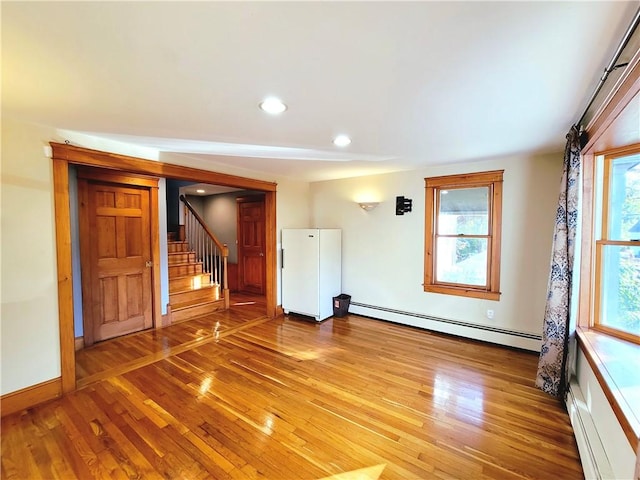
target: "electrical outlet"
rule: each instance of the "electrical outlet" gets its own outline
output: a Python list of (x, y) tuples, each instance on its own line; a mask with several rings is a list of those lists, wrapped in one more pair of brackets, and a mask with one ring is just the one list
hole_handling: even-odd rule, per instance
[(493, 319), (494, 317), (494, 310), (488, 309), (486, 312), (486, 317), (489, 319)]

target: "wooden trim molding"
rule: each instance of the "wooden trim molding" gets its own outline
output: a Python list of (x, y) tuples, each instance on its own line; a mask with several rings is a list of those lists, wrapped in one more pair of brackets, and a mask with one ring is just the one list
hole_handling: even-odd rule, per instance
[(265, 251), (266, 261), (265, 270), (266, 283), (265, 287), (266, 305), (266, 315), (270, 318), (274, 318), (277, 316), (276, 307), (277, 285), (277, 247), (276, 214), (276, 191), (270, 191), (265, 193)]
[(588, 142), (583, 149), (583, 155), (596, 153), (624, 146), (638, 141), (637, 115), (630, 114), (629, 119), (631, 127), (629, 131), (630, 137), (625, 134), (621, 135), (615, 123), (625, 122), (625, 110), (640, 93), (640, 50), (630, 62), (625, 74), (620, 78), (617, 85), (613, 88), (611, 93), (586, 127)]
[(35, 385), (4, 395), (0, 399), (0, 409), (2, 417), (34, 406), (38, 404), (58, 398), (62, 395), (63, 391), (62, 386), (62, 379), (59, 377), (54, 379)]
[(91, 167), (77, 167), (77, 178), (88, 179), (103, 182), (108, 182), (120, 184), (135, 185), (135, 186), (151, 188), (158, 188), (158, 183), (159, 179), (156, 177), (151, 177), (144, 175), (130, 174), (101, 168)]
[(171, 305), (169, 304), (168, 303), (166, 307), (167, 313), (161, 316), (161, 327), (165, 327), (171, 325), (172, 323), (172, 316)]
[[(266, 314), (270, 319), (276, 316), (277, 265), (276, 260), (276, 192), (277, 184), (269, 182), (169, 164), (63, 144), (51, 142), (53, 157), (54, 206), (55, 210), (59, 316), (61, 355), (61, 376), (62, 394), (76, 389), (75, 366), (75, 345), (73, 303), (69, 198), (69, 177), (68, 170), (70, 164), (98, 167), (110, 170), (110, 174), (117, 177), (121, 172), (126, 175), (133, 174), (187, 180), (265, 192), (266, 245), (265, 249), (266, 263)], [(171, 318), (169, 311), (165, 319), (161, 314), (160, 295), (154, 304), (154, 314), (157, 323), (162, 324)], [(154, 270), (159, 271), (159, 251), (154, 247)], [(153, 230), (157, 232), (158, 226), (152, 225)], [(159, 280), (159, 276), (153, 280), (156, 285)]]
[(53, 152), (53, 158), (64, 160), (74, 164), (107, 168), (125, 172), (156, 176), (164, 178), (173, 178), (192, 181), (247, 189), (248, 190), (275, 191), (278, 184), (270, 182), (186, 167), (101, 151), (54, 142), (50, 142)]
[[(502, 200), (503, 170), (425, 178), (425, 216), (424, 279), (423, 288), (424, 292), (454, 295), (498, 301), (500, 300), (501, 221), (502, 213)], [(453, 239), (453, 235), (442, 235), (437, 231), (438, 213), (440, 209), (439, 190), (484, 187), (489, 189), (490, 204), (489, 231), (483, 235), (471, 235), (464, 238), (487, 238), (487, 274), (486, 285), (478, 286), (438, 282), (436, 276), (437, 238), (445, 236)]]
[(68, 161), (53, 158), (54, 199), (57, 267), (58, 295), (58, 311), (60, 331), (61, 359), (61, 372), (62, 392), (66, 393), (75, 390), (75, 339), (74, 326), (72, 264), (71, 232)]
[[(628, 386), (639, 384), (627, 373), (619, 374), (621, 366), (631, 367), (628, 371), (634, 373), (633, 368), (640, 346), (607, 335), (592, 329), (596, 305), (595, 291), (596, 263), (596, 196), (597, 192), (596, 165), (597, 157), (602, 154), (612, 157), (623, 155), (640, 147), (640, 131), (638, 127), (638, 111), (640, 107), (640, 51), (630, 61), (629, 66), (586, 129), (589, 141), (582, 151), (583, 174), (582, 183), (582, 229), (577, 331), (578, 343), (613, 410), (631, 446), (637, 449), (640, 432), (640, 415), (638, 398), (627, 398), (633, 389)], [(621, 356), (621, 350), (631, 352)]]

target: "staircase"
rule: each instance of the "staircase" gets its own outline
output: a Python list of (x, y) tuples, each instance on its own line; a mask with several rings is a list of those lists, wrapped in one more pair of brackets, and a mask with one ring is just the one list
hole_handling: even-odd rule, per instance
[(170, 233), (168, 239), (169, 294), (171, 310), (171, 322), (175, 323), (184, 321), (225, 308), (225, 302), (221, 292), (221, 285), (213, 283), (211, 274), (203, 272), (203, 263), (196, 260), (196, 252), (190, 251), (188, 241), (177, 241), (174, 234)]

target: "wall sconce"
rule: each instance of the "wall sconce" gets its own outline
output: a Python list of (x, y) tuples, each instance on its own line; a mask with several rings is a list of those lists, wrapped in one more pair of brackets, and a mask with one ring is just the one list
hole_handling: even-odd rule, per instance
[(370, 211), (376, 208), (379, 204), (379, 202), (358, 202), (359, 207), (366, 211)]
[(396, 196), (396, 215), (404, 215), (404, 213), (412, 212), (412, 199), (408, 199), (403, 196)]

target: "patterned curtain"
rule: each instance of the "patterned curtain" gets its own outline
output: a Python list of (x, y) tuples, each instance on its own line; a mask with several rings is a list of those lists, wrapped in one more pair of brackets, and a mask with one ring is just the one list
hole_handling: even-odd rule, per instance
[(567, 135), (561, 190), (557, 207), (548, 288), (543, 327), (542, 344), (537, 373), (536, 386), (551, 395), (563, 398), (567, 392), (569, 380), (567, 359), (569, 351), (569, 339), (575, 334), (575, 326), (570, 326), (570, 311), (575, 242), (578, 219), (578, 204), (580, 185), (580, 171), (581, 153), (580, 134), (577, 126), (573, 126)]

